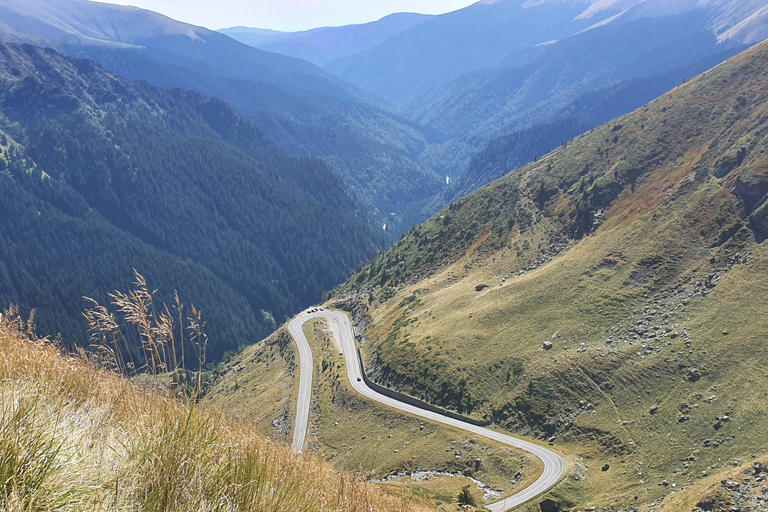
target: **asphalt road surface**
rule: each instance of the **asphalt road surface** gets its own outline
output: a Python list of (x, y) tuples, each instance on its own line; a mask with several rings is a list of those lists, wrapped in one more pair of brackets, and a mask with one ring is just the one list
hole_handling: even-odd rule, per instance
[(534, 483), (517, 493), (505, 499), (484, 506), (493, 512), (500, 512), (512, 509), (546, 492), (560, 480), (565, 471), (565, 461), (560, 455), (542, 446), (433, 412), (427, 411), (383, 395), (370, 389), (362, 379), (362, 372), (355, 345), (354, 332), (347, 315), (337, 311), (322, 310), (311, 313), (303, 312), (290, 322), (289, 331), (298, 345), (300, 358), (300, 374), (299, 395), (293, 445), (294, 450), (302, 451), (308, 426), (308, 418), (311, 399), (313, 362), (311, 348), (302, 328), (305, 322), (318, 318), (325, 318), (336, 323), (336, 332), (340, 333), (342, 349), (350, 383), (357, 392), (372, 400), (401, 411), (432, 421), (452, 426), (526, 451), (540, 458), (544, 464), (544, 472)]

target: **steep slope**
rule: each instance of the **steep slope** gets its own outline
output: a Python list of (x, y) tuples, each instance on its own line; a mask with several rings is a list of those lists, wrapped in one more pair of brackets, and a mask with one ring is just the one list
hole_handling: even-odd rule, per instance
[(225, 502), (227, 510), (238, 512), (277, 510), (332, 512), (342, 508), (350, 512), (426, 510), (408, 496), (387, 496), (380, 487), (351, 474), (334, 470), (315, 455), (297, 454), (260, 436), (252, 422), (227, 415), (206, 403), (195, 403), (172, 396), (158, 386), (144, 386), (98, 367), (83, 358), (63, 353), (61, 346), (28, 335), (25, 323), (6, 315), (0, 321), (0, 412), (0, 453), (4, 480), (0, 490), (0, 507), (4, 510), (69, 510), (94, 511), (110, 509), (155, 511), (176, 510), (181, 512), (217, 509)]
[(549, 496), (563, 507), (626, 509), (654, 503), (662, 508), (671, 489), (696, 489), (698, 480), (768, 451), (762, 423), (768, 400), (762, 339), (768, 328), (767, 274), (768, 123), (768, 45), (763, 44), (690, 81), (647, 106), (581, 136), (535, 162), (458, 201), (406, 235), (401, 242), (373, 260), (336, 292), (341, 302), (354, 311), (364, 333), (363, 355), (377, 380), (427, 400), (493, 421), (498, 427), (543, 438), (579, 452), (582, 459), (567, 482)]
[[(502, 0), (498, 1), (481, 1), (466, 8), (439, 16), (359, 54), (340, 59), (327, 68), (365, 90), (404, 105), (419, 103), (424, 94), (440, 96), (445, 84), (457, 76), (484, 69), (508, 68), (523, 62), (543, 48), (578, 34), (611, 26), (620, 26), (643, 19), (655, 20), (700, 12), (706, 20), (695, 27), (717, 36), (722, 43), (753, 44), (760, 41), (762, 15), (765, 4), (762, 0), (733, 1), (729, 0), (667, 2), (662, 0), (635, 0), (610, 2), (594, 0), (539, 1), (523, 0)], [(653, 45), (653, 40), (649, 39), (642, 43)], [(621, 43), (621, 38), (616, 38), (613, 43)]]
[[(536, 49), (524, 59), (503, 65), (498, 69), (487, 69), (459, 76), (450, 82), (425, 94), (414, 103), (413, 120), (447, 133), (450, 139), (462, 141), (461, 145), (449, 142), (442, 147), (433, 148), (430, 162), (449, 161), (449, 167), (443, 168), (433, 164), (442, 173), (454, 176), (465, 169), (471, 158), (496, 137), (561, 121), (563, 117), (572, 117), (571, 108), (587, 97), (589, 103), (581, 122), (595, 126), (612, 118), (600, 114), (622, 115), (662, 94), (686, 79), (701, 73), (743, 50), (746, 46), (730, 41), (721, 42), (709, 27), (711, 12), (700, 9), (672, 16), (648, 17), (638, 14), (633, 17), (622, 17), (610, 23)], [(562, 137), (553, 148), (570, 137)]]
[[(250, 47), (219, 33), (174, 21), (151, 11), (80, 0), (8, 0), (0, 4), (0, 23), (6, 27), (0, 34), (2, 39), (50, 46), (69, 56), (95, 60), (112, 71), (133, 80), (144, 80), (160, 87), (189, 89), (226, 100), (245, 118), (258, 126), (295, 156), (322, 158), (337, 169), (347, 184), (355, 189), (372, 212), (380, 217), (376, 222), (379, 226), (392, 211), (400, 215), (393, 224), (403, 223), (403, 213), (413, 205), (441, 190), (441, 178), (430, 169), (418, 163), (415, 159), (428, 144), (424, 134), (417, 127), (378, 108), (369, 97), (330, 74), (307, 62)], [(381, 182), (387, 183), (385, 192), (381, 191)]]
[[(366, 51), (334, 62), (327, 68), (362, 88), (396, 102), (411, 120), (444, 135), (422, 153), (418, 161), (442, 175), (457, 178), (466, 171), (473, 158), (497, 137), (542, 128), (554, 142), (543, 145), (549, 150), (573, 136), (569, 131), (555, 137), (551, 126), (572, 122), (571, 106), (588, 96), (591, 104), (578, 123), (595, 126), (612, 118), (590, 114), (590, 110), (620, 116), (670, 90), (684, 79), (702, 73), (761, 39), (765, 0), (694, 2), (667, 2), (659, 0), (610, 2), (589, 0), (541, 1), (506, 0), (498, 2), (481, 2), (459, 11), (439, 16)], [(489, 182), (472, 178), (441, 192), (442, 199), (473, 190), (470, 185)], [(631, 89), (623, 94), (614, 94), (620, 88)]]
[(231, 77), (267, 84), (299, 97), (321, 96), (336, 99), (350, 99), (354, 97), (349, 87), (318, 68), (306, 62), (256, 50), (213, 31), (179, 22), (154, 12), (136, 8), (81, 0), (51, 0), (47, 1), (7, 0), (0, 7), (0, 23), (20, 36), (27, 35), (51, 42), (63, 49), (71, 45), (70, 52), (79, 47), (86, 53), (103, 47), (116, 51), (131, 49), (143, 54), (148, 59), (202, 71), (224, 73)]
[(538, 3), (530, 9), (523, 8), (520, 0), (506, 0), (498, 2), (479, 2), (467, 8), (438, 16), (412, 29), (406, 31), (364, 52), (340, 59), (328, 65), (329, 70), (367, 91), (405, 106), (412, 99), (461, 73), (487, 67), (514, 50), (533, 48), (537, 44), (562, 38), (589, 27), (594, 21), (574, 19), (583, 11), (583, 1), (561, 4)]
[[(472, 157), (464, 173), (453, 181), (445, 190), (434, 199), (427, 210), (431, 214), (470, 193), (512, 171), (531, 162), (575, 137), (597, 126), (626, 113), (629, 109), (646, 103), (660, 96), (689, 78), (713, 67), (735, 50), (727, 51), (689, 66), (677, 69), (661, 75), (623, 81), (615, 85), (586, 94), (561, 108), (555, 109), (556, 115), (552, 121), (521, 130), (493, 139), (487, 146)], [(473, 142), (483, 140), (479, 137), (472, 137)]]
[(362, 52), (404, 31), (430, 20), (433, 16), (414, 13), (396, 13), (370, 23), (333, 27), (325, 27), (299, 32), (284, 32), (244, 27), (233, 27), (218, 31), (241, 42), (263, 50), (299, 58), (323, 66), (339, 58)]
[(185, 91), (165, 91), (113, 75), (89, 60), (68, 60), (53, 51), (33, 46), (0, 45), (0, 124), (4, 173), (2, 179), (2, 302), (14, 301), (25, 308), (39, 307), (39, 324), (45, 334), (61, 333), (85, 341), (82, 294), (105, 301), (105, 293), (130, 281), (133, 267), (169, 292), (175, 288), (204, 311), (213, 329), (211, 351), (213, 358), (268, 334), (282, 317), (310, 304), (376, 248), (380, 240), (371, 232), (366, 212), (333, 171), (320, 160), (294, 160), (222, 102)]

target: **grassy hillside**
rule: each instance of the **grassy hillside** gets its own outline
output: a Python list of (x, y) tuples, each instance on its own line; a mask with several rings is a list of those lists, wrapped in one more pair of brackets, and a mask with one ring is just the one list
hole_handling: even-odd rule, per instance
[(581, 459), (570, 479), (551, 493), (551, 497), (566, 507), (666, 507), (674, 493), (697, 486), (700, 479), (768, 452), (762, 418), (768, 406), (763, 338), (768, 329), (768, 263), (766, 197), (768, 190), (768, 46), (761, 45), (694, 79), (639, 110), (577, 138), (535, 162), (452, 204), (355, 274), (337, 292), (354, 310), (365, 330), (364, 356), (379, 381), (442, 405), (494, 421), (500, 428), (549, 440), (579, 453)]
[(152, 386), (136, 384), (96, 366), (78, 355), (63, 355), (59, 346), (27, 333), (27, 325), (5, 312), (0, 324), (0, 470), (0, 509), (11, 511), (36, 510), (64, 510), (87, 511), (111, 510), (180, 511), (216, 510), (239, 511), (394, 511), (422, 509), (405, 498), (392, 498), (356, 476), (332, 470), (314, 455), (298, 455), (261, 437), (249, 421), (229, 418), (213, 407), (185, 403)]
[[(448, 159), (451, 165), (461, 165), (467, 170), (455, 180), (430, 203), (429, 212), (430, 216), (455, 201), (548, 153), (574, 137), (627, 113), (673, 89), (687, 79), (711, 68), (738, 53), (734, 48), (688, 66), (675, 69), (665, 74), (639, 79), (626, 80), (602, 89), (589, 93), (562, 107), (557, 107), (553, 104), (540, 116), (545, 119), (551, 117), (554, 121), (518, 131), (493, 139), (467, 163), (461, 158)], [(486, 130), (486, 134), (507, 132), (517, 125), (513, 118), (501, 116), (507, 124), (494, 130)], [(440, 161), (443, 148), (453, 152), (449, 144), (434, 147), (430, 157)], [(472, 137), (471, 144), (481, 143), (485, 138)], [(520, 123), (526, 126), (527, 120)], [(436, 162), (433, 167), (438, 168)]]
[[(476, 478), (505, 496), (529, 485), (539, 477), (543, 468), (540, 461), (521, 451), (441, 425), (437, 425), (379, 405), (357, 395), (348, 382), (344, 360), (339, 354), (333, 331), (324, 319), (306, 323), (304, 330), (314, 349), (314, 387), (307, 446), (341, 470), (356, 472), (370, 478), (387, 480), (382, 484), (385, 491), (396, 496), (408, 494), (431, 510), (445, 510), (454, 503), (462, 486), (469, 484), (471, 492), (480, 504), (486, 503), (483, 491), (468, 478)], [(266, 340), (248, 349), (218, 369), (206, 392), (206, 399), (223, 409), (253, 418), (261, 432), (288, 443), (292, 439), (298, 380), (295, 346), (286, 331), (282, 329)]]

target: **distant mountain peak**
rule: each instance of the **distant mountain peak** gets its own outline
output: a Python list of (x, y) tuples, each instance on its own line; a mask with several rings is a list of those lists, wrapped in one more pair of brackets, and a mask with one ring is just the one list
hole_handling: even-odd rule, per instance
[[(677, 0), (673, 1), (665, 0), (527, 0), (522, 4), (522, 8), (532, 8), (552, 4), (586, 5), (586, 9), (574, 19), (577, 20), (588, 20), (595, 19), (595, 24), (583, 30), (583, 32), (604, 26), (626, 16), (636, 18), (657, 17), (677, 15), (696, 10), (706, 10), (710, 12), (709, 27), (721, 42), (731, 41), (740, 44), (755, 44), (768, 38), (768, 7), (766, 0)], [(490, 5), (497, 2), (493, 0), (485, 0), (479, 3)], [(608, 15), (603, 19), (599, 18)]]
[(335, 59), (359, 53), (377, 45), (395, 36), (430, 20), (435, 16), (408, 12), (400, 12), (391, 14), (372, 22), (333, 27), (319, 27), (304, 31), (285, 32), (245, 27), (236, 27), (221, 29), (220, 32), (241, 42), (263, 50), (303, 59), (323, 67)]
[(740, 41), (746, 44), (755, 44), (768, 38), (768, 6), (765, 6), (740, 22), (731, 28), (718, 35), (718, 41), (723, 42), (730, 40), (735, 40)]
[(588, 19), (606, 10), (618, 10), (622, 13), (626, 12), (629, 9), (637, 5), (645, 2), (647, 0), (596, 0), (580, 15), (576, 19)]
[[(185, 36), (195, 40), (202, 40), (200, 36), (211, 31), (206, 29), (179, 22), (161, 14), (131, 6), (125, 6), (82, 0), (3, 0), (0, 4), (0, 25), (21, 33), (32, 34), (51, 41), (62, 42), (78, 41), (106, 45), (121, 45), (140, 46), (143, 39), (172, 35)], [(114, 19), (121, 19), (121, 24), (114, 24)]]

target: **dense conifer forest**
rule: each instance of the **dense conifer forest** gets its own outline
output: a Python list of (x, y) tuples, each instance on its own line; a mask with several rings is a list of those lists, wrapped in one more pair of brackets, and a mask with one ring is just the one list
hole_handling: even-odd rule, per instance
[(168, 301), (177, 289), (183, 300), (203, 310), (211, 336), (209, 361), (222, 357), (224, 352), (265, 337), (286, 316), (313, 302), (380, 246), (361, 204), (330, 167), (320, 160), (292, 158), (221, 101), (179, 90), (167, 91), (119, 78), (88, 60), (69, 60), (52, 51), (30, 46), (4, 45), (0, 47), (0, 128), (3, 132), (0, 186), (0, 302), (19, 304), (23, 311), (38, 307), (38, 328), (42, 334), (64, 334), (67, 340), (87, 341), (83, 295), (105, 302), (108, 291), (129, 287), (135, 267)]

